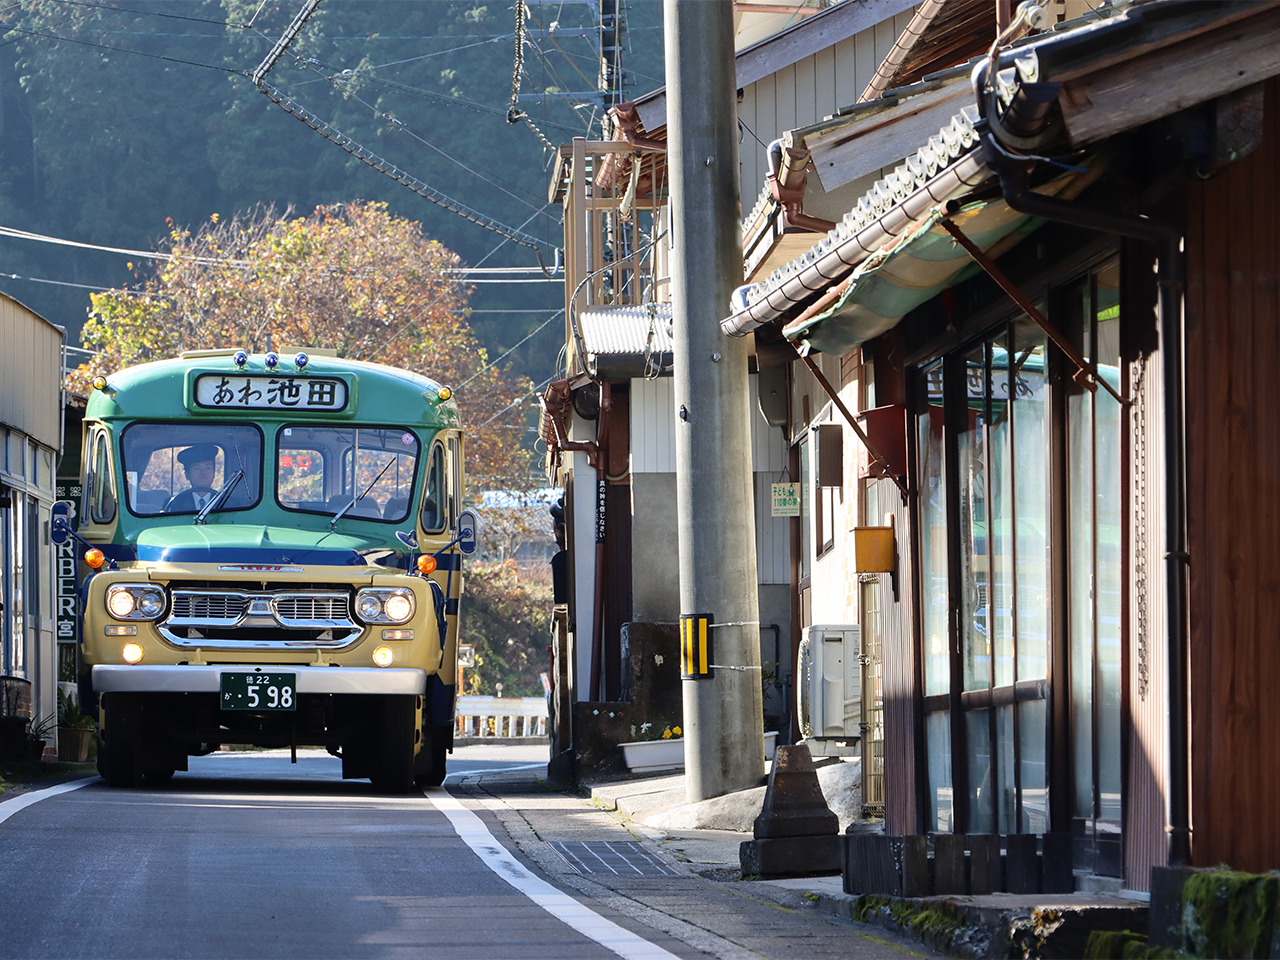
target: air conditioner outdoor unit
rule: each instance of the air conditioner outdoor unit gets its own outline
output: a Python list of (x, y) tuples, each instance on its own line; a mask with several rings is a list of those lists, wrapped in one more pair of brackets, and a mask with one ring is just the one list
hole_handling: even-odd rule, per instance
[(798, 655), (800, 682), (796, 684), (797, 712), (802, 736), (809, 745), (812, 754), (829, 756), (854, 751), (843, 748), (844, 744), (859, 738), (862, 719), (860, 629), (858, 625), (842, 624), (838, 625), (812, 625), (804, 629)]

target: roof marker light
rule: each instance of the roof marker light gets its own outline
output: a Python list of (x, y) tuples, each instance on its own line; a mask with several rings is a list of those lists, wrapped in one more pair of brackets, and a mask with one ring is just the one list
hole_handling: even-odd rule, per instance
[(279, 355), (274, 352), (268, 352), (265, 357), (265, 364), (269, 369), (273, 369), (279, 364)]
[(301, 369), (305, 368), (309, 361), (308, 354), (300, 352), (295, 356), (294, 361), (297, 368)]
[(108, 384), (107, 379), (102, 374), (94, 377), (91, 383), (93, 388), (104, 392)]
[(446, 386), (442, 386), (438, 392), (438, 398), (443, 401), (446, 401), (450, 399), (452, 395), (452, 389)]
[(247, 353), (242, 350), (236, 352), (233, 357), (233, 361), (238, 367), (242, 367), (247, 363), (248, 357)]

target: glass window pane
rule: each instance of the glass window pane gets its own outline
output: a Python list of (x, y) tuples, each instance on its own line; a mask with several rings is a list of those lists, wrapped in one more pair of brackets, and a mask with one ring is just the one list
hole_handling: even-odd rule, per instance
[(277, 440), (276, 497), (284, 509), (335, 515), (344, 510), (344, 518), (400, 521), (407, 517), (416, 474), (419, 446), (417, 435), (403, 428), (340, 427), (294, 424), (282, 427)]
[(925, 413), (918, 417), (917, 430), (920, 459), (920, 479), (919, 483), (922, 523), (921, 561), (923, 578), (924, 661), (925, 695), (931, 695), (950, 692), (950, 638), (947, 545), (948, 541), (944, 443), (944, 422), (942, 400), (943, 376), (942, 367), (939, 363), (925, 373), (924, 381), (928, 400), (923, 406)]
[(423, 529), (429, 532), (439, 532), (444, 530), (446, 525), (445, 461), (443, 445), (437, 442), (432, 449), (428, 469), (426, 487), (423, 503), (421, 518)]
[[(1088, 819), (1094, 816), (1093, 801), (1094, 628), (1095, 624), (1093, 550), (1094, 524), (1093, 501), (1093, 395), (1080, 384), (1068, 383), (1067, 388), (1067, 509), (1068, 541), (1067, 575), (1068, 643), (1070, 662), (1070, 685), (1073, 780), (1074, 791), (1073, 816)], [(1080, 292), (1087, 297), (1087, 287)]]
[[(1121, 434), (1123, 412), (1119, 403), (1103, 389), (1096, 392), (1095, 465), (1096, 566), (1095, 583), (1097, 718), (1097, 746), (1099, 819), (1116, 825), (1120, 824), (1121, 758), (1121, 603), (1122, 567), (1121, 538), (1123, 501), (1121, 465)], [(1099, 375), (1118, 388), (1120, 379), (1119, 337), (1119, 267), (1114, 262), (1099, 272), (1097, 279), (1097, 340)]]
[(988, 594), (996, 686), (1006, 686), (1014, 683), (1013, 664), (1013, 529), (1012, 442), (1010, 361), (1007, 336), (1002, 334), (992, 340), (992, 380), (991, 421), (988, 431), (989, 458), (991, 473), (989, 540), (988, 554), (990, 567)]
[(995, 797), (997, 832), (1003, 834), (1018, 833), (1016, 797), (1015, 764), (1014, 705), (1007, 704), (996, 709), (996, 755), (997, 793)]
[(988, 569), (987, 471), (985, 438), (986, 410), (990, 391), (985, 347), (979, 346), (966, 357), (967, 421), (957, 439), (960, 519), (961, 651), (964, 691), (990, 688), (991, 652), (987, 619)]
[(1046, 747), (1047, 713), (1045, 700), (1032, 700), (1017, 704), (1018, 716), (1019, 766), (1022, 806), (1021, 832), (1039, 834), (1047, 832), (1048, 828), (1045, 755)]
[(799, 578), (802, 582), (810, 576), (812, 532), (810, 528), (811, 521), (810, 498), (809, 444), (807, 436), (800, 441), (799, 448), (800, 472), (799, 483), (800, 505), (800, 515), (799, 520), (801, 536), (801, 543), (799, 563)]
[(989, 710), (980, 709), (965, 712), (966, 736), (968, 752), (969, 800), (969, 822), (966, 828), (967, 833), (994, 833), (994, 792), (996, 788), (995, 773), (992, 767), (991, 735)]
[(926, 715), (926, 727), (930, 807), (926, 827), (929, 832), (954, 832), (951, 767), (950, 716), (945, 710)]
[(104, 433), (99, 433), (95, 439), (90, 509), (93, 522), (109, 523), (116, 517), (116, 500), (112, 480), (111, 450)]
[(1016, 584), (1017, 681), (1046, 678), (1049, 623), (1049, 516), (1047, 462), (1047, 404), (1049, 396), (1046, 366), (1046, 340), (1037, 324), (1025, 317), (1015, 323), (1013, 359), (1013, 467), (1016, 521), (1015, 546), (1017, 559)]
[(183, 424), (135, 423), (126, 428), (121, 438), (121, 457), (125, 473), (127, 505), (131, 512), (140, 516), (185, 513), (194, 514), (226, 488), (217, 510), (243, 510), (256, 504), (260, 498), (263, 438), (258, 427), (240, 424), (206, 423)]

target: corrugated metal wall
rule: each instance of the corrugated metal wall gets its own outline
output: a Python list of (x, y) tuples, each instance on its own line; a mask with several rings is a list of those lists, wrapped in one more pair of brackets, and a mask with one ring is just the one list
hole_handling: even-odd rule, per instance
[(60, 397), (62, 368), (61, 350), (62, 336), (57, 328), (18, 302), (0, 293), (0, 342), (3, 346), (3, 359), (0, 363), (0, 422), (24, 433), (56, 450), (60, 447), (61, 409)]
[(1193, 857), (1198, 865), (1229, 864), (1238, 869), (1258, 871), (1280, 867), (1280, 817), (1275, 816), (1280, 788), (1280, 505), (1280, 401), (1275, 392), (1280, 346), (1280, 84), (1272, 78), (1265, 89), (1265, 137), (1255, 151), (1206, 182), (1191, 185), (1187, 191), (1186, 381), (1189, 539), (1190, 551)]
[(763, 187), (768, 168), (765, 146), (786, 131), (817, 122), (834, 113), (836, 109), (855, 103), (900, 34), (911, 21), (914, 12), (910, 11), (884, 21), (871, 30), (866, 30), (745, 87), (739, 109), (739, 119), (745, 128), (740, 148), (743, 210), (750, 210)]
[(1126, 398), (1131, 400), (1125, 425), (1124, 476), (1126, 532), (1126, 568), (1132, 575), (1124, 583), (1124, 692), (1128, 730), (1125, 746), (1124, 883), (1131, 890), (1149, 890), (1151, 867), (1167, 863), (1167, 686), (1166, 675), (1167, 651), (1164, 526), (1164, 461), (1161, 356), (1157, 350), (1151, 249), (1128, 243), (1122, 262), (1123, 351), (1127, 362)]
[(911, 527), (908, 511), (891, 479), (876, 482), (878, 502), (886, 506), (883, 513), (893, 513), (898, 555), (898, 595), (896, 603), (891, 578), (883, 575), (878, 586), (881, 621), (884, 716), (884, 759), (885, 831), (891, 837), (917, 833), (917, 815), (915, 747), (916, 741), (915, 675), (916, 653), (912, 620), (912, 592), (913, 588)]

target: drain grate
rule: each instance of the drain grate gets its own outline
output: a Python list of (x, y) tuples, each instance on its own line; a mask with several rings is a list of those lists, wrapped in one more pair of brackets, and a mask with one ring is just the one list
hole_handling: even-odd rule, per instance
[(669, 865), (643, 848), (641, 844), (633, 842), (591, 842), (572, 841), (568, 842), (548, 842), (550, 846), (581, 874), (628, 876), (677, 876), (677, 872)]

